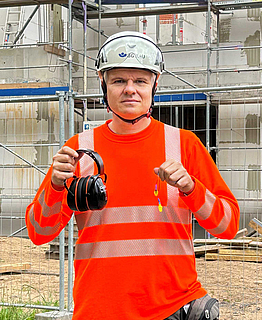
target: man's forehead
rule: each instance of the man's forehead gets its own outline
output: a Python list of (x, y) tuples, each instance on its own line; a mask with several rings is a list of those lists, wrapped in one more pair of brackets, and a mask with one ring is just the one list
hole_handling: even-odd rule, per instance
[(115, 68), (110, 70), (109, 71), (108, 69), (107, 74), (109, 77), (120, 76), (127, 77), (125, 76), (138, 77), (147, 77), (151, 78), (152, 74), (153, 74), (151, 71), (143, 69), (129, 68)]

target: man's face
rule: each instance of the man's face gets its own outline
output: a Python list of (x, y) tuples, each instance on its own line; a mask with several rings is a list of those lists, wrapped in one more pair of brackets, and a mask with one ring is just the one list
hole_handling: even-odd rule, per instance
[(143, 114), (147, 113), (151, 105), (152, 99), (152, 89), (155, 77), (155, 75), (149, 71), (141, 69), (118, 68), (107, 71), (106, 77), (107, 91), (107, 97), (110, 108), (115, 112), (121, 116), (127, 119), (132, 119), (137, 117)]

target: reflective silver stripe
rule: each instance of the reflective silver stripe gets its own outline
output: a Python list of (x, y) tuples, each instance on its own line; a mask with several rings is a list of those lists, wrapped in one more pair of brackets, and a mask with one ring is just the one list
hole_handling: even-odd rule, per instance
[(205, 198), (205, 202), (202, 206), (198, 211), (194, 213), (195, 217), (199, 220), (206, 220), (210, 216), (213, 209), (214, 203), (216, 202), (216, 198), (207, 188), (206, 191)]
[(42, 210), (42, 215), (45, 217), (49, 217), (53, 215), (57, 214), (61, 211), (61, 207), (62, 203), (61, 201), (54, 204), (53, 206), (49, 207), (46, 203), (44, 199), (45, 197), (45, 190), (43, 190), (41, 194), (39, 196), (38, 201), (41, 206)]
[(169, 239), (138, 239), (134, 240), (125, 240), (109, 241), (92, 243), (76, 244), (75, 259), (78, 260), (82, 259), (99, 258), (127, 257), (143, 256), (174, 255), (194, 255), (193, 245), (191, 240)]
[(158, 207), (154, 206), (141, 206), (135, 207), (124, 207), (108, 208), (101, 210), (97, 210), (90, 212), (86, 212), (75, 216), (77, 224), (79, 230), (89, 227), (105, 224), (133, 223), (148, 222), (167, 222), (174, 223), (191, 224), (191, 215), (188, 215), (188, 210), (186, 209), (174, 207), (166, 208), (168, 207), (163, 207), (163, 211), (159, 213)]
[(165, 134), (165, 145), (166, 159), (173, 159), (176, 161), (181, 163), (181, 152), (180, 135), (180, 131), (178, 128), (170, 126), (165, 124), (164, 126)]
[[(165, 132), (165, 146), (166, 160), (170, 159), (174, 159), (176, 161), (181, 163), (181, 152), (180, 133), (180, 129), (175, 127), (170, 126), (165, 124), (164, 126)], [(180, 220), (174, 222), (187, 223), (192, 223), (192, 214), (190, 210), (185, 208), (179, 208), (179, 190), (176, 188), (167, 184), (167, 198), (168, 196), (167, 205), (168, 208), (175, 208), (175, 209)]]
[[(93, 130), (87, 130), (79, 134), (79, 148), (82, 149), (89, 149), (94, 150), (94, 143)], [(80, 168), (81, 176), (93, 175), (94, 171), (94, 161), (87, 155), (83, 155), (79, 162), (80, 164)]]
[(219, 225), (215, 228), (214, 229), (210, 229), (206, 230), (213, 234), (220, 234), (224, 232), (228, 227), (231, 220), (232, 215), (232, 211), (230, 206), (226, 200), (225, 199), (221, 199), (222, 204), (223, 202), (224, 212), (224, 216), (221, 221)]
[(59, 227), (60, 227), (60, 223), (57, 223), (55, 226), (51, 227), (41, 227), (37, 221), (35, 220), (34, 215), (34, 206), (33, 206), (30, 208), (29, 215), (30, 222), (34, 228), (35, 232), (40, 235), (43, 235), (48, 236), (53, 234), (58, 231)]

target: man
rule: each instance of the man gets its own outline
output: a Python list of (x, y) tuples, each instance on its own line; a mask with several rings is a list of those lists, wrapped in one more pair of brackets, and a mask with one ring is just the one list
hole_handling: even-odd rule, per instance
[[(187, 313), (192, 312), (194, 306), (203, 306), (193, 313), (202, 313), (204, 301), (212, 302), (197, 278), (192, 238), (192, 212), (200, 225), (213, 235), (222, 238), (233, 238), (238, 230), (239, 210), (237, 202), (220, 175), (218, 170), (205, 148), (193, 133), (166, 125), (153, 119), (151, 115), (154, 95), (159, 77), (163, 69), (163, 59), (161, 51), (149, 37), (136, 32), (121, 32), (109, 38), (99, 51), (96, 65), (103, 89), (105, 102), (109, 110), (113, 111), (113, 118), (94, 130), (83, 132), (71, 138), (53, 158), (53, 164), (40, 187), (34, 200), (27, 208), (26, 221), (30, 237), (35, 244), (46, 243), (56, 237), (69, 220), (73, 213), (66, 202), (67, 192), (64, 186), (64, 180), (77, 176), (93, 175), (93, 161), (86, 156), (80, 158), (76, 150), (83, 148), (93, 149), (101, 155), (107, 176), (108, 203), (104, 209), (82, 212), (75, 212), (79, 233), (75, 256), (74, 309), (73, 320), (93, 319), (122, 320), (144, 320), (181, 319)], [(218, 319), (218, 313), (213, 315), (208, 314), (209, 319)], [(206, 319), (200, 316), (196, 319)]]

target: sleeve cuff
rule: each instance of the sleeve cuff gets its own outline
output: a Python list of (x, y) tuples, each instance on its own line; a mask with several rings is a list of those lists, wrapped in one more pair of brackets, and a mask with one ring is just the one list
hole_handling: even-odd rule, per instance
[(62, 201), (64, 193), (64, 190), (61, 190), (59, 191), (54, 188), (51, 181), (50, 182), (46, 187), (45, 197), (46, 205), (51, 206), (60, 201)]
[(191, 178), (193, 182), (194, 183), (192, 188), (187, 192), (184, 192), (180, 191), (184, 196), (188, 196), (194, 191), (195, 187), (195, 179), (196, 178), (192, 177)]
[(197, 179), (194, 177), (192, 177), (192, 181), (193, 179), (195, 183), (194, 188), (189, 194), (184, 194), (184, 193), (180, 191), (179, 193), (180, 197), (186, 205), (192, 212), (196, 212), (202, 207), (205, 202), (206, 187)]
[(55, 184), (51, 181), (51, 185), (54, 190), (57, 191), (62, 191), (66, 188), (64, 186), (60, 186)]

